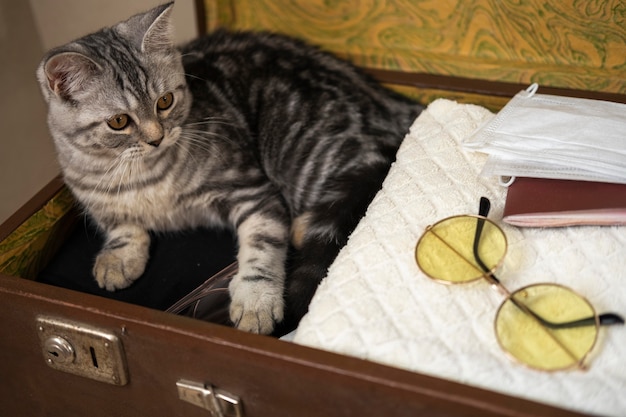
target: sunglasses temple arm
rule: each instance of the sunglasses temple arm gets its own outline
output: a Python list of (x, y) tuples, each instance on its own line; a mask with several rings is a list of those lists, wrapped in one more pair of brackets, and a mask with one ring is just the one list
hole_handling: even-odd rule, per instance
[(625, 322), (624, 318), (617, 314), (613, 313), (604, 313), (599, 316), (599, 321), (600, 325), (621, 325), (625, 324)]
[(486, 196), (485, 198), (484, 196), (480, 198), (479, 207), (479, 215), (483, 217), (488, 217), (491, 205), (490, 201)]
[[(596, 321), (596, 316), (586, 318), (577, 320), (569, 322), (559, 323), (544, 322), (548, 327), (556, 329), (572, 328), (588, 326), (595, 325)], [(624, 319), (617, 314), (613, 313), (605, 313), (598, 316), (598, 321), (599, 325), (603, 326), (614, 325), (624, 325)]]
[[(486, 218), (489, 213), (491, 204), (489, 199), (485, 197), (481, 197), (479, 207), (479, 217), (477, 218), (477, 222), (473, 244), (473, 254), (476, 261), (485, 274), (484, 277), (493, 285), (501, 289), (500, 281), (491, 271), (481, 259), (479, 253), (479, 245)], [(504, 292), (508, 295), (508, 290)]]
[[(485, 273), (484, 277), (495, 287), (500, 290), (503, 294), (509, 298), (516, 307), (533, 318), (545, 327), (554, 329), (555, 328), (559, 328), (560, 324), (555, 324), (544, 319), (524, 304), (517, 301), (500, 282), (499, 280), (484, 263), (481, 259), (479, 253), (479, 245), (486, 218), (490, 210), (490, 201), (485, 197), (480, 197), (479, 214), (482, 217), (478, 217), (473, 245), (473, 254), (476, 261)], [(583, 319), (584, 320), (593, 320), (591, 324), (595, 323), (595, 317)]]
[[(502, 291), (505, 295), (509, 295), (509, 292), (501, 285), (499, 280), (484, 263), (480, 257), (479, 252), (479, 245), (486, 218), (489, 213), (491, 205), (489, 199), (485, 197), (481, 197), (479, 207), (479, 214), (482, 218), (478, 218), (473, 245), (473, 253), (476, 261), (486, 274), (485, 278), (489, 280), (491, 284), (495, 286)], [(526, 306), (520, 303), (512, 297), (509, 298), (519, 309), (532, 316), (547, 328), (556, 329), (582, 327), (596, 324), (596, 317), (594, 316), (570, 322), (558, 323), (551, 322), (544, 319)], [(598, 321), (600, 325), (607, 325), (624, 324), (624, 319), (619, 315), (612, 313), (606, 313), (598, 316)]]

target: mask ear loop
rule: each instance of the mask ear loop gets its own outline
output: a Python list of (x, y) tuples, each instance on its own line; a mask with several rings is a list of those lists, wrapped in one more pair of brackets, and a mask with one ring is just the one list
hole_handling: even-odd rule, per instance
[(515, 176), (498, 176), (498, 181), (499, 185), (506, 187), (508, 187), (511, 185), (512, 185), (516, 178)]
[(526, 90), (526, 91), (528, 94), (527, 98), (528, 97), (529, 98), (535, 95), (535, 94), (538, 90), (539, 86), (537, 83), (532, 83)]

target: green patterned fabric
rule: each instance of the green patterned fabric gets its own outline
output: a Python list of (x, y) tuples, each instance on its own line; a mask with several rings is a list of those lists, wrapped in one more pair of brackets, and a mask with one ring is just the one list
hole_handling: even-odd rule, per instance
[(521, 83), (537, 83), (548, 86), (585, 90), (626, 93), (626, 4), (621, 0), (592, 1), (575, 0), (367, 0), (356, 2), (343, 0), (205, 0), (206, 19), (209, 30), (222, 26), (234, 29), (272, 30), (302, 38), (349, 58), (360, 66)]
[(40, 268), (53, 253), (62, 241), (62, 234), (74, 220), (73, 212), (74, 202), (70, 192), (64, 188), (51, 199), (38, 211), (0, 243), (0, 272), (8, 275), (26, 278), (35, 279)]

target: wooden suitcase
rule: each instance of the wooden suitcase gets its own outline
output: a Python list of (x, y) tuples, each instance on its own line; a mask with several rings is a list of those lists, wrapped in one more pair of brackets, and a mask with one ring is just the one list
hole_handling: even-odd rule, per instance
[[(104, 416), (348, 416), (529, 416), (533, 415), (568, 416), (575, 413), (357, 359), (305, 347), (263, 336), (247, 334), (230, 328), (130, 304), (51, 286), (8, 272), (21, 262), (18, 254), (5, 259), (0, 277), (0, 374), (4, 379), (0, 396), (0, 416)], [(3, 254), (9, 243), (23, 255), (32, 250), (28, 265), (41, 265), (70, 229), (72, 210), (59, 214), (60, 199), (66, 198), (62, 180), (57, 178), (0, 227)], [(63, 369), (64, 346), (54, 338), (62, 338), (71, 345), (75, 361)], [(52, 221), (42, 229), (32, 226), (44, 216)], [(37, 234), (46, 235), (44, 245), (37, 241)], [(25, 275), (37, 273), (31, 267)], [(15, 245), (14, 239), (21, 240), (22, 245)]]
[[(152, 309), (38, 283), (37, 275), (77, 224), (72, 197), (57, 177), (0, 227), (0, 373), (4, 383), (0, 396), (0, 416), (396, 416), (574, 416), (573, 412), (464, 385), (298, 345)], [(235, 29), (272, 29), (303, 37), (346, 56), (371, 70), (375, 76), (426, 102), (442, 95), (496, 109), (527, 83), (536, 80), (552, 87), (546, 93), (593, 97), (626, 102), (626, 78), (615, 55), (615, 42), (595, 46), (601, 37), (588, 36), (576, 55), (564, 49), (549, 55), (539, 36), (522, 42), (512, 37), (526, 20), (491, 28), (492, 38), (467, 23), (468, 12), (489, 27), (488, 11), (495, 11), (500, 16), (519, 2), (477, 0), (457, 5), (452, 2), (424, 2), (374, 0), (358, 9), (342, 8), (342, 1), (197, 1), (204, 31), (223, 25)], [(608, 16), (590, 16), (596, 27), (590, 34), (611, 31), (614, 39), (626, 39), (625, 30)], [(542, 25), (555, 16), (536, 0), (514, 16), (531, 16)], [(430, 34), (440, 31), (445, 35), (424, 46), (420, 32), (430, 28)], [(588, 51), (604, 51), (604, 57), (587, 65), (581, 56), (597, 57)], [(577, 8), (576, 4), (551, 2), (560, 7)], [(590, 23), (574, 22), (587, 31)], [(499, 49), (497, 38), (506, 40)], [(601, 13), (590, 9), (581, 13)]]

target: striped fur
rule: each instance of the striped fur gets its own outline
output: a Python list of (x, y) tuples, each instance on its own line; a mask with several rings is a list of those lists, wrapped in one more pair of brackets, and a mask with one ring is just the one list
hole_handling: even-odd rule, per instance
[[(387, 172), (409, 124), (422, 107), (373, 83), (350, 65), (299, 41), (271, 34), (215, 32), (176, 49), (172, 46), (170, 19), (172, 4), (167, 4), (48, 52), (36, 72), (49, 107), (48, 120), (66, 183), (106, 235), (106, 241), (94, 264), (94, 276), (101, 287), (113, 290), (127, 287), (144, 272), (150, 243), (148, 231), (178, 230), (203, 225), (232, 228), (237, 231), (239, 272), (231, 283), (231, 318), (240, 330), (270, 334), (281, 321), (280, 332), (293, 327), (304, 313), (317, 285), (370, 202)], [(117, 127), (129, 121), (121, 130), (112, 129), (109, 120)], [(161, 105), (173, 97), (171, 106)]]

